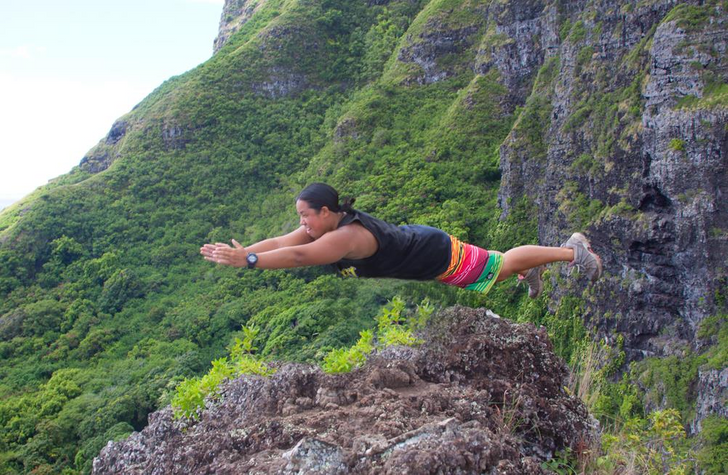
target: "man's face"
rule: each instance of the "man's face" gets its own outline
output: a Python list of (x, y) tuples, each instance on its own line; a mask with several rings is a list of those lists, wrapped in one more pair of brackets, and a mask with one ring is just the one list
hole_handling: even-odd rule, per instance
[(304, 226), (308, 235), (315, 239), (319, 238), (328, 231), (327, 225), (325, 217), (329, 215), (328, 208), (324, 207), (320, 210), (311, 209), (305, 200), (298, 200), (296, 203), (297, 212), (299, 216), (301, 226)]

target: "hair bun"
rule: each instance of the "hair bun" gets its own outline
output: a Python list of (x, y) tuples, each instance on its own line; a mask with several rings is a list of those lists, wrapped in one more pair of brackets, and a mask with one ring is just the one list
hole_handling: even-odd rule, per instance
[(353, 210), (353, 205), (356, 200), (354, 197), (348, 197), (350, 198), (346, 198), (340, 208), (341, 210), (345, 212), (349, 212)]

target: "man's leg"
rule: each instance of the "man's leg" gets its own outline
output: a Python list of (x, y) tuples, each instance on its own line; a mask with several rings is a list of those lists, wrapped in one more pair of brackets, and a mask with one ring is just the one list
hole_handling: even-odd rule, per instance
[(509, 250), (503, 254), (503, 266), (496, 282), (502, 281), (516, 274), (524, 274), (530, 269), (556, 262), (570, 262), (574, 260), (574, 250), (570, 248), (560, 247), (551, 247), (531, 245), (524, 245)]

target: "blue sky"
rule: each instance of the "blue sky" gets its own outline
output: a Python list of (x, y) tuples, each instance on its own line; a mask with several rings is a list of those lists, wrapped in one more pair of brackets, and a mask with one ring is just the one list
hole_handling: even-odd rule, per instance
[(28, 194), (52, 178), (68, 172), (79, 163), (84, 154), (107, 133), (115, 119), (123, 115), (165, 80), (193, 68), (211, 56), (224, 0), (2, 0), (0, 7), (0, 208)]

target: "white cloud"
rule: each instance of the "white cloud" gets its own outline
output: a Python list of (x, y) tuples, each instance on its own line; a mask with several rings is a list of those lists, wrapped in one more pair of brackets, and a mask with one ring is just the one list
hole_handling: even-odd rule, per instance
[(0, 73), (0, 172), (0, 199), (19, 199), (54, 177), (66, 173), (78, 163), (87, 151), (106, 135), (114, 120), (128, 112), (153, 89), (152, 85), (133, 84), (127, 81), (111, 81), (91, 83), (59, 78), (24, 79)]

